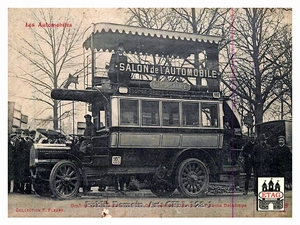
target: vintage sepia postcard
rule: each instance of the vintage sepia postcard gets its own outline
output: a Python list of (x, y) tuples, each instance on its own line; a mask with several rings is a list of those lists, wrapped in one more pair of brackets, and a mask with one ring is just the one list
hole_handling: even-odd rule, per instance
[(8, 124), (7, 142), (8, 218), (197, 218), (293, 218), (293, 183), (292, 177), (294, 152), (292, 142), (292, 17), (293, 11), (292, 7), (234, 8), (192, 8), (8, 8)]

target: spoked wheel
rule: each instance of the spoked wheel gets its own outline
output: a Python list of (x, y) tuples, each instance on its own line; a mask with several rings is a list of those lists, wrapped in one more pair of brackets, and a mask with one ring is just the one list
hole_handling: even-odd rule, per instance
[(54, 196), (58, 198), (59, 199), (68, 199), (73, 197), (77, 195), (80, 185), (81, 178), (80, 177), (79, 171), (77, 167), (73, 162), (67, 161), (60, 161), (53, 167), (50, 176), (50, 188)]
[(155, 182), (151, 185), (150, 189), (152, 193), (159, 197), (167, 197), (171, 195), (175, 190), (176, 189), (175, 185), (173, 185), (167, 182)]
[(180, 164), (177, 171), (177, 177), (176, 175), (178, 190), (186, 197), (201, 197), (205, 195), (206, 195), (208, 187), (209, 181), (209, 175), (208, 170), (203, 162), (198, 159), (194, 158), (183, 160)]

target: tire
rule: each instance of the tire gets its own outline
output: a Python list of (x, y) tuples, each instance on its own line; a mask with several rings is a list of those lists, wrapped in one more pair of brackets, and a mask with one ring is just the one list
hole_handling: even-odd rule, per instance
[(203, 162), (198, 159), (194, 158), (190, 158), (181, 162), (177, 170), (176, 177), (176, 181), (178, 190), (186, 197), (190, 198), (191, 197), (202, 197), (206, 195), (207, 193), (209, 182), (209, 173), (207, 168)]
[(166, 197), (170, 196), (175, 190), (176, 188), (177, 187), (168, 183), (158, 182), (156, 182), (151, 185), (150, 189), (153, 194), (159, 197)]
[(50, 175), (50, 187), (51, 191), (55, 197), (61, 200), (68, 199), (72, 198), (77, 195), (80, 186), (81, 180), (80, 174), (78, 169), (76, 165), (72, 162), (64, 160), (65, 161), (60, 161), (57, 163), (55, 165), (52, 169)]

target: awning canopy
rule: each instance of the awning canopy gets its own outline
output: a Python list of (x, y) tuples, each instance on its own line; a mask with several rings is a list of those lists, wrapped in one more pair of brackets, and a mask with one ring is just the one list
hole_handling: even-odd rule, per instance
[(185, 58), (197, 51), (207, 50), (205, 52), (217, 54), (218, 50), (218, 43), (222, 38), (215, 36), (209, 36), (187, 33), (153, 29), (131, 26), (108, 23), (99, 23), (94, 25), (93, 43), (91, 40), (92, 34), (85, 40), (83, 46), (87, 49), (93, 48), (99, 51), (115, 51), (119, 42), (123, 42), (125, 47), (126, 52), (134, 54), (152, 55), (165, 56), (173, 56), (183, 58)]

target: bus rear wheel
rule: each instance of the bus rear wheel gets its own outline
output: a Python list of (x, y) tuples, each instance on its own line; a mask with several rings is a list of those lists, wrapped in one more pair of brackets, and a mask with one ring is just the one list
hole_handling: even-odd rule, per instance
[(177, 189), (186, 197), (202, 197), (206, 195), (208, 189), (209, 179), (209, 173), (207, 168), (204, 163), (200, 160), (195, 158), (188, 158), (190, 159), (183, 160), (179, 165), (176, 175)]

